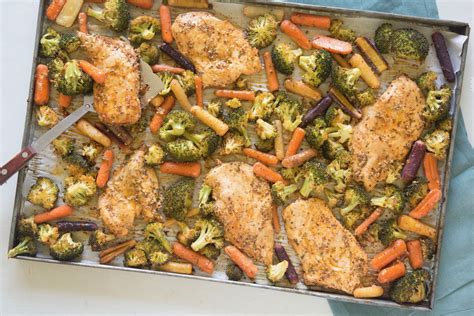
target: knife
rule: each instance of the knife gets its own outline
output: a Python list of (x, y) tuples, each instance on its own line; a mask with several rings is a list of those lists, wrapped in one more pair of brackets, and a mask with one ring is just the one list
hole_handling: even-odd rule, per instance
[[(86, 95), (84, 98), (83, 105), (77, 109), (45, 133), (30, 145), (22, 150), (8, 162), (4, 166), (0, 167), (0, 185), (2, 185), (13, 175), (22, 168), (35, 156), (44, 149), (55, 139), (90, 111), (94, 111), (92, 95)], [(164, 86), (159, 77), (154, 74), (150, 66), (140, 59), (141, 77), (142, 84), (148, 88), (142, 98), (142, 104), (146, 104), (162, 90)]]

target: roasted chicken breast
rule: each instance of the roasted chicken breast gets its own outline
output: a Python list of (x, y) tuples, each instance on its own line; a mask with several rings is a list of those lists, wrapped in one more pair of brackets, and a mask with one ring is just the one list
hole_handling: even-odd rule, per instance
[(351, 293), (361, 284), (361, 278), (368, 273), (368, 260), (367, 255), (350, 232), (343, 227), (335, 217), (324, 201), (316, 198), (307, 200), (298, 200), (287, 206), (283, 211), (283, 218), (289, 242), (300, 259), (303, 271), (303, 280), (306, 285), (315, 285)]
[(353, 155), (353, 163), (354, 179), (363, 183), (366, 189), (370, 191), (381, 181), (385, 181), (390, 166), (396, 161), (404, 161), (412, 145), (420, 136), (424, 127), (424, 122), (422, 118), (422, 112), (425, 105), (425, 98), (415, 82), (405, 76), (401, 76), (390, 83), (386, 90), (378, 99), (374, 105), (364, 108), (363, 118), (354, 128), (350, 149)]
[(172, 33), (180, 52), (190, 59), (194, 64), (198, 72), (202, 74), (203, 85), (206, 87), (223, 87), (233, 82), (242, 74), (249, 75), (259, 72), (262, 68), (260, 63), (258, 49), (251, 47), (246, 39), (242, 30), (234, 26), (228, 21), (224, 21), (207, 12), (190, 12), (181, 14), (177, 17), (172, 25)]
[(140, 78), (139, 57), (131, 45), (118, 39), (99, 35), (78, 32), (82, 46), (94, 65), (106, 72), (106, 78), (103, 84), (94, 83), (93, 93), (94, 95), (94, 107), (100, 118), (104, 123), (118, 125), (124, 125), (136, 123), (141, 115), (141, 107), (139, 98)]
[(210, 170), (205, 179), (205, 183), (211, 186), (213, 198), (216, 200), (215, 214), (219, 221), (223, 224), (225, 232), (225, 239), (253, 259), (266, 265), (272, 264), (273, 249), (274, 243), (272, 221), (272, 204), (270, 188), (267, 182), (255, 176), (253, 172), (252, 166), (241, 162), (234, 162), (230, 163), (225, 163)]

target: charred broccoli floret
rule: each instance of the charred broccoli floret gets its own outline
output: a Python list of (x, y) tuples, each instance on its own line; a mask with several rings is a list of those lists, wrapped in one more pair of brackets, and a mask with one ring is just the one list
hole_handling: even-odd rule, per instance
[(138, 53), (143, 61), (151, 65), (158, 63), (160, 56), (160, 52), (156, 46), (149, 43), (143, 42), (145, 43), (141, 43), (137, 50)]
[(227, 276), (229, 280), (235, 281), (239, 281), (241, 280), (243, 276), (243, 272), (237, 265), (232, 262), (230, 262), (226, 267), (226, 276)]
[(222, 143), (220, 148), (218, 152), (221, 155), (226, 155), (237, 154), (241, 153), (244, 147), (246, 147), (247, 141), (247, 139), (239, 133), (230, 131), (232, 132), (228, 132), (224, 135)]
[(420, 238), (420, 240), (422, 251), (423, 258), (427, 261), (432, 259), (436, 251), (436, 245), (433, 241), (432, 239), (423, 237), (424, 238)]
[(177, 76), (177, 79), (179, 83), (184, 90), (187, 96), (192, 96), (195, 92), (195, 75), (192, 71), (188, 70), (185, 70), (185, 71)]
[(95, 161), (103, 150), (103, 146), (95, 142), (90, 142), (83, 145), (80, 151), (81, 156), (85, 158), (89, 163), (91, 163), (95, 164)]
[(375, 33), (374, 40), (375, 44), (379, 51), (383, 54), (388, 54), (391, 50), (391, 37), (393, 32), (393, 28), (392, 24), (388, 23), (385, 23), (380, 26), (377, 29)]
[(57, 88), (59, 82), (60, 76), (66, 62), (69, 61), (69, 57), (65, 56), (64, 55), (64, 59), (59, 53), (58, 56), (54, 57), (48, 64), (48, 75), (51, 82), (54, 87)]
[(209, 259), (213, 260), (217, 260), (221, 253), (221, 248), (216, 247), (214, 244), (209, 244), (203, 248), (198, 252), (202, 255), (203, 255)]
[(195, 226), (199, 227), (200, 231), (199, 237), (191, 244), (191, 248), (195, 251), (199, 251), (206, 246), (212, 244), (220, 250), (224, 245), (224, 231), (222, 226), (219, 222), (214, 219), (200, 219), (196, 222)]
[(80, 206), (85, 205), (96, 192), (97, 188), (95, 178), (89, 175), (82, 175), (77, 177), (70, 177), (66, 178), (65, 183), (65, 190), (64, 197), (65, 201), (68, 205), (75, 206)]
[(451, 132), (453, 126), (453, 122), (451, 117), (446, 117), (446, 118), (437, 123), (437, 128), (444, 131)]
[(343, 145), (338, 142), (334, 141), (330, 139), (327, 139), (323, 144), (321, 148), (322, 148), (322, 153), (325, 158), (329, 160), (332, 160), (336, 158), (340, 153), (345, 151), (345, 149)]
[(325, 132), (330, 140), (336, 141), (342, 144), (347, 143), (352, 137), (352, 133), (353, 129), (351, 125), (347, 124), (345, 124), (337, 123), (336, 126), (332, 127), (328, 127), (325, 131)]
[(158, 19), (151, 16), (138, 16), (130, 21), (128, 38), (132, 44), (137, 45), (145, 41), (152, 40), (155, 36), (161, 29), (161, 25)]
[(264, 140), (260, 138), (259, 137), (256, 141), (255, 145), (254, 143), (256, 149), (262, 152), (268, 153), (269, 152), (274, 149), (274, 140), (276, 139), (272, 138), (266, 139)]
[(196, 146), (193, 142), (187, 139), (179, 138), (171, 142), (164, 144), (163, 149), (164, 147), (165, 155), (166, 157), (172, 160), (182, 162), (188, 162), (197, 161), (202, 158), (202, 152), (200, 148)]
[(146, 164), (154, 166), (158, 165), (162, 163), (165, 157), (165, 152), (162, 148), (158, 143), (149, 146), (144, 157), (145, 161)]
[(103, 23), (107, 26), (113, 30), (117, 32), (121, 32), (127, 29), (129, 22), (130, 16), (128, 6), (125, 0), (105, 0), (104, 6), (102, 10), (95, 10), (90, 7), (87, 10), (87, 15), (93, 17)]
[(277, 264), (268, 266), (266, 269), (266, 275), (267, 279), (274, 283), (275, 283), (281, 280), (285, 274), (286, 271), (289, 265), (287, 260), (283, 260)]
[(32, 185), (29, 191), (27, 196), (27, 200), (31, 203), (35, 205), (41, 206), (47, 209), (53, 208), (57, 200), (59, 190), (57, 186), (50, 178), (44, 177), (38, 177), (34, 185)]
[(312, 192), (322, 192), (323, 187), (329, 181), (329, 177), (326, 171), (326, 164), (316, 159), (311, 160), (306, 162), (302, 167), (301, 174), (299, 175), (303, 177), (304, 181), (299, 192), (302, 196), (307, 198)]
[(298, 186), (295, 184), (286, 185), (282, 182), (277, 182), (272, 185), (271, 190), (272, 199), (274, 203), (278, 205), (282, 205), (286, 204), (287, 201), (288, 203), (289, 198), (294, 192), (298, 190)]
[(363, 207), (352, 210), (351, 212), (342, 215), (342, 223), (346, 228), (350, 230), (354, 230), (359, 225), (370, 215), (371, 209), (368, 207)]
[(335, 159), (328, 165), (326, 170), (328, 175), (336, 182), (334, 189), (338, 192), (344, 192), (348, 183), (349, 183), (352, 177), (352, 170), (346, 166), (341, 165), (340, 161), (337, 159)]
[(212, 115), (216, 117), (218, 117), (221, 115), (222, 109), (222, 104), (221, 100), (214, 98), (216, 99), (211, 100), (207, 105), (207, 111)]
[(273, 63), (277, 71), (286, 75), (291, 75), (295, 69), (294, 63), (298, 57), (302, 55), (303, 51), (299, 48), (295, 49), (288, 44), (284, 43), (277, 43), (272, 48), (271, 55)]
[(226, 107), (235, 108), (233, 109), (238, 108), (242, 106), (242, 104), (239, 99), (235, 98), (232, 98), (225, 102)]
[(359, 103), (360, 107), (364, 107), (369, 106), (375, 103), (376, 99), (376, 96), (373, 90), (368, 88), (369, 89), (367, 89), (360, 93), (357, 93), (356, 96), (357, 102)]
[(369, 201), (369, 196), (362, 187), (356, 184), (351, 184), (347, 189), (344, 194), (344, 207), (340, 211), (341, 215), (344, 216), (355, 209), (359, 207), (359, 208), (365, 206)]
[(382, 193), (384, 195), (371, 198), (371, 205), (377, 206), (389, 209), (395, 214), (400, 214), (403, 210), (405, 206), (405, 201), (403, 192), (399, 188), (394, 185), (389, 184), (385, 186)]
[(443, 89), (429, 91), (426, 100), (426, 106), (423, 112), (423, 117), (429, 122), (434, 122), (442, 118), (449, 112), (450, 104), (452, 93), (451, 89), (448, 87), (441, 88)]
[(438, 160), (444, 160), (446, 157), (450, 142), (450, 133), (446, 131), (439, 129), (435, 129), (424, 136), (423, 139), (428, 151), (432, 152)]
[(89, 238), (89, 244), (91, 247), (92, 251), (100, 251), (105, 249), (112, 245), (113, 242), (117, 240), (115, 236), (112, 234), (107, 234), (105, 233), (101, 230), (96, 230), (91, 233), (91, 234)]
[(208, 185), (204, 183), (201, 188), (199, 192), (199, 208), (202, 215), (206, 216), (212, 214), (214, 210), (214, 202), (211, 198), (212, 188)]
[(184, 245), (188, 246), (198, 238), (200, 234), (200, 229), (198, 228), (191, 228), (183, 222), (178, 222), (180, 229), (179, 233), (177, 235), (177, 240)]
[(256, 132), (258, 137), (264, 140), (269, 139), (274, 139), (276, 136), (277, 132), (275, 126), (259, 118), (256, 122)]
[(171, 255), (167, 253), (160, 251), (154, 251), (156, 252), (152, 252), (148, 257), (148, 259), (153, 269), (154, 268), (155, 269), (157, 267), (162, 265), (166, 263), (171, 259)]
[(38, 108), (36, 112), (36, 116), (37, 122), (39, 126), (44, 127), (50, 128), (54, 126), (59, 122), (59, 118), (56, 112), (50, 107), (46, 105), (43, 105)]
[(333, 85), (347, 97), (352, 100), (356, 97), (357, 91), (356, 85), (359, 78), (361, 74), (361, 70), (358, 68), (344, 68), (340, 66), (337, 66), (332, 69), (331, 77)]
[(298, 181), (297, 180), (298, 176), (301, 171), (299, 167), (295, 167), (293, 168), (282, 168), (280, 171), (281, 174), (284, 179), (294, 183)]
[(193, 117), (189, 112), (182, 110), (173, 110), (166, 116), (162, 125), (159, 131), (159, 136), (162, 140), (167, 141), (171, 141), (182, 135), (187, 131), (189, 131), (193, 129), (195, 125), (195, 121)]
[(325, 123), (326, 121), (327, 126), (331, 126), (335, 127), (339, 124), (346, 124), (350, 122), (350, 116), (346, 114), (338, 107), (334, 106), (330, 106), (326, 112), (324, 117)]
[(380, 227), (380, 229), (378, 235), (379, 240), (381, 241), (383, 245), (387, 246), (389, 245), (396, 240), (401, 239), (406, 239), (407, 237), (406, 233), (405, 233), (398, 227), (396, 219), (391, 219), (381, 222)]
[(47, 33), (43, 34), (40, 40), (40, 55), (43, 57), (54, 57), (61, 49), (60, 43), (61, 39), (61, 34), (60, 34), (55, 30), (53, 28), (49, 27), (46, 32)]
[(199, 148), (202, 158), (207, 158), (215, 152), (219, 146), (221, 138), (211, 129), (206, 127), (200, 131), (191, 133), (186, 131), (183, 135), (185, 138), (193, 142), (196, 147)]
[(405, 187), (404, 192), (405, 198), (408, 206), (410, 210), (417, 206), (423, 199), (427, 194), (429, 192), (428, 181), (425, 177), (416, 177), (409, 185)]
[(250, 20), (247, 27), (246, 32), (247, 39), (252, 46), (259, 49), (267, 47), (274, 41), (277, 35), (277, 31), (278, 23), (276, 19), (273, 15), (269, 14), (264, 14), (266, 15), (259, 16)]
[(69, 173), (73, 176), (78, 176), (83, 175), (89, 172), (90, 170), (90, 165), (88, 161), (82, 156), (78, 154), (74, 153), (71, 154), (63, 158), (66, 164), (66, 167)]
[(241, 108), (235, 109), (226, 109), (223, 115), (223, 119), (226, 124), (233, 130), (239, 132), (245, 139), (245, 146), (250, 146), (251, 142), (247, 132), (247, 128), (249, 116), (245, 110)]
[(163, 230), (163, 224), (158, 222), (153, 222), (155, 223), (150, 223), (145, 227), (144, 231), (144, 235), (146, 239), (155, 241), (161, 245), (164, 249), (170, 253), (172, 252), (171, 245), (167, 239), (165, 234)]
[(93, 85), (93, 79), (81, 69), (77, 60), (72, 60), (67, 62), (66, 62), (63, 68), (57, 78), (57, 90), (62, 94), (70, 96), (89, 93), (92, 89)]
[(429, 280), (430, 276), (428, 271), (421, 269), (419, 269), (408, 273), (403, 277), (395, 281), (394, 285), (391, 287), (390, 294), (391, 299), (398, 303), (418, 303), (425, 299), (427, 292), (427, 288), (426, 284)]
[(338, 206), (343, 199), (343, 194), (329, 190), (330, 189), (324, 189), (324, 194), (326, 198), (328, 206), (331, 208)]
[(60, 40), (59, 44), (61, 49), (70, 54), (78, 50), (81, 44), (80, 40), (76, 35), (72, 34), (62, 34)]
[(148, 261), (145, 253), (143, 250), (134, 248), (129, 250), (124, 253), (124, 257), (123, 264), (125, 267), (140, 268), (144, 267), (148, 265)]
[(302, 122), (302, 107), (301, 103), (296, 100), (285, 99), (278, 102), (277, 106), (274, 111), (278, 116), (282, 123), (283, 128), (291, 132), (295, 130)]
[(329, 30), (332, 36), (340, 40), (345, 41), (352, 43), (355, 40), (356, 36), (355, 32), (351, 29), (349, 28), (343, 27), (343, 21), (342, 21), (338, 19), (331, 19), (331, 22)]
[(325, 122), (322, 118), (319, 117), (314, 120), (312, 124), (307, 126), (305, 129), (305, 136), (306, 140), (312, 148), (317, 149), (321, 148), (321, 147), (328, 137), (326, 132), (326, 128), (327, 126)]
[(84, 247), (83, 243), (74, 241), (70, 233), (66, 233), (61, 236), (60, 237), (57, 242), (50, 246), (49, 251), (50, 249), (50, 255), (54, 258), (61, 261), (68, 261), (73, 259), (79, 256), (83, 253)]
[(387, 174), (387, 176), (385, 180), (386, 183), (391, 184), (395, 182), (396, 180), (400, 178), (402, 169), (403, 169), (403, 164), (399, 161), (392, 161), (390, 165), (389, 163)]
[(36, 238), (38, 231), (38, 227), (34, 220), (33, 216), (26, 218), (22, 218), (18, 221), (17, 228), (18, 234), (21, 236), (29, 236), (35, 238)]
[(299, 57), (299, 65), (305, 72), (302, 78), (304, 82), (312, 86), (317, 87), (321, 84), (330, 76), (332, 67), (332, 59), (331, 55), (328, 51), (324, 50), (317, 50), (310, 55)]
[(390, 38), (390, 42), (391, 52), (400, 58), (420, 60), (421, 61), (425, 59), (428, 54), (429, 50), (429, 43), (425, 36), (418, 31), (410, 28), (404, 28), (393, 31)]
[(174, 75), (168, 72), (162, 72), (164, 73), (159, 73), (158, 75), (161, 80), (163, 84), (163, 88), (158, 94), (163, 96), (169, 94), (171, 91), (171, 84), (172, 80), (176, 77)]
[(8, 258), (12, 258), (17, 256), (20, 255), (32, 256), (36, 256), (37, 250), (36, 245), (33, 239), (29, 236), (25, 236), (20, 239), (20, 240), (18, 244), (13, 248), (8, 251)]
[(49, 224), (43, 224), (38, 226), (38, 233), (37, 240), (42, 243), (47, 245), (51, 245), (55, 243), (58, 239), (59, 237), (59, 233), (58, 228)]
[(247, 90), (249, 88), (248, 85), (248, 79), (241, 76), (234, 82), (234, 88), (237, 90)]
[(416, 82), (418, 86), (425, 95), (430, 91), (437, 90), (436, 82), (437, 80), (437, 75), (436, 73), (432, 71), (428, 71), (421, 74), (416, 80)]
[(166, 216), (173, 218), (180, 221), (184, 220), (187, 212), (190, 208), (192, 204), (193, 192), (195, 183), (193, 179), (185, 178), (172, 184), (164, 190), (163, 206), (163, 210)]
[(253, 100), (253, 105), (249, 112), (249, 119), (253, 121), (257, 119), (268, 119), (273, 112), (274, 106), (275, 97), (272, 93), (268, 92), (259, 92), (256, 96), (254, 102)]

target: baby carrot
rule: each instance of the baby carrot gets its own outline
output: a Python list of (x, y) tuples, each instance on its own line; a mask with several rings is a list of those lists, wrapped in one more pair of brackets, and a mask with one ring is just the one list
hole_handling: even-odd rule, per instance
[(154, 1), (155, 0), (127, 0), (127, 3), (140, 8), (145, 9), (150, 9), (153, 7)]
[(263, 53), (263, 57), (266, 74), (268, 90), (271, 92), (275, 91), (279, 89), (279, 84), (277, 74), (274, 66), (272, 60), (270, 52), (267, 51)]
[(301, 13), (295, 12), (296, 13), (292, 13), (290, 19), (294, 24), (308, 26), (328, 30), (330, 26), (331, 20), (329, 16), (321, 16), (310, 14)]
[(164, 264), (160, 265), (156, 267), (157, 270), (175, 273), (186, 274), (192, 274), (192, 264), (188, 263), (174, 262), (171, 261)]
[(373, 285), (369, 287), (364, 287), (355, 289), (353, 293), (354, 297), (359, 298), (373, 298), (382, 296), (384, 292), (383, 288), (381, 286)]
[(280, 120), (274, 120), (274, 125), (277, 131), (277, 134), (274, 141), (275, 153), (278, 159), (282, 160), (285, 156), (284, 144), (283, 135), (283, 129), (282, 124)]
[(204, 256), (197, 253), (178, 242), (176, 242), (172, 245), (173, 249), (173, 253), (180, 258), (189, 262), (197, 266), (201, 270), (209, 274), (212, 274), (214, 270), (214, 266), (213, 262)]
[(65, 109), (66, 108), (70, 105), (72, 100), (72, 96), (68, 96), (61, 93), (59, 93), (58, 100), (58, 104), (61, 108)]
[(99, 84), (101, 84), (105, 82), (106, 76), (105, 72), (92, 64), (84, 60), (79, 60), (79, 65), (84, 72), (91, 76), (94, 81)]
[(171, 89), (180, 105), (183, 109), (189, 112), (190, 112), (192, 106), (185, 91), (179, 82), (175, 79), (173, 79), (170, 85)]
[(196, 75), (195, 78), (195, 82), (196, 98), (196, 102), (198, 106), (203, 107), (203, 83), (201, 77)]
[(49, 211), (38, 214), (34, 216), (34, 221), (37, 225), (38, 224), (55, 220), (66, 217), (71, 215), (73, 211), (72, 207), (66, 204), (63, 205), (59, 206)]
[(225, 253), (229, 256), (232, 261), (244, 272), (246, 276), (252, 279), (257, 275), (258, 270), (254, 263), (238, 249), (236, 247), (229, 245), (224, 248)]
[(258, 162), (253, 165), (253, 170), (254, 174), (261, 177), (270, 182), (275, 183), (280, 181), (286, 183), (284, 179), (280, 174), (261, 163), (259, 162)]
[(229, 126), (225, 123), (219, 119), (215, 117), (206, 110), (203, 108), (198, 106), (195, 106), (191, 107), (191, 113), (196, 117), (203, 123), (212, 129), (220, 136), (222, 136), (228, 132)]
[(61, 11), (64, 6), (66, 2), (66, 0), (52, 0), (48, 7), (46, 11), (46, 17), (50, 20), (54, 22)]
[(413, 269), (417, 269), (422, 267), (424, 262), (421, 244), (422, 243), (418, 240), (411, 240), (407, 242), (408, 256), (410, 264)]
[(105, 187), (106, 184), (109, 179), (113, 163), (114, 157), (113, 151), (109, 149), (104, 151), (103, 158), (101, 165), (98, 172), (96, 182), (98, 187), (101, 188)]
[(272, 206), (272, 222), (275, 234), (279, 234), (281, 230), (281, 225), (279, 219), (278, 213), (278, 209), (276, 205), (274, 203)]
[(170, 95), (164, 99), (164, 100), (160, 107), (158, 107), (150, 123), (150, 129), (153, 134), (156, 134), (160, 128), (165, 116), (171, 111), (175, 104), (175, 100), (174, 96)]
[(282, 160), (282, 166), (286, 168), (292, 168), (297, 167), (303, 164), (307, 161), (317, 156), (317, 151), (311, 148), (301, 151), (301, 152), (291, 156), (287, 157), (286, 158)]
[(261, 152), (260, 151), (249, 148), (245, 148), (244, 147), (243, 152), (246, 156), (257, 160), (268, 166), (273, 166), (277, 165), (279, 161), (277, 157), (273, 155)]
[(382, 210), (381, 209), (377, 209), (368, 216), (355, 230), (355, 235), (361, 235), (365, 233), (365, 232), (371, 224), (375, 222), (382, 214)]
[(393, 261), (402, 255), (406, 253), (407, 249), (405, 241), (399, 239), (395, 241), (392, 245), (376, 255), (374, 257), (370, 263), (371, 267), (376, 270), (379, 270), (386, 266)]
[(391, 282), (405, 275), (406, 271), (406, 268), (403, 262), (399, 262), (395, 264), (380, 271), (378, 275), (378, 282), (382, 284)]
[(48, 103), (49, 99), (49, 89), (48, 68), (45, 64), (38, 64), (36, 68), (35, 78), (35, 82), (34, 101), (37, 105), (44, 105)]
[(416, 219), (406, 215), (401, 215), (398, 219), (397, 223), (399, 227), (403, 230), (409, 231), (414, 233), (434, 239), (436, 238), (437, 233), (436, 229)]
[(294, 24), (288, 20), (285, 20), (281, 22), (280, 27), (281, 31), (286, 34), (297, 44), (302, 48), (306, 50), (308, 50), (312, 48), (311, 43), (304, 33)]
[(162, 173), (179, 175), (184, 176), (193, 177), (195, 178), (199, 176), (201, 171), (201, 166), (199, 162), (165, 162), (161, 164), (160, 168), (160, 172)]
[(351, 68), (351, 67), (348, 62), (344, 59), (344, 57), (339, 54), (333, 53), (331, 53), (331, 54), (333, 58), (341, 67), (346, 68)]
[(305, 130), (299, 127), (294, 130), (294, 131), (291, 139), (288, 145), (286, 153), (285, 158), (295, 155), (299, 149), (304, 139), (305, 135)]
[(428, 215), (430, 212), (436, 205), (441, 198), (442, 196), (441, 190), (435, 189), (430, 191), (416, 207), (411, 211), (410, 210), (409, 216), (413, 217), (414, 218), (419, 219)]
[(172, 43), (173, 42), (173, 38), (171, 30), (171, 15), (169, 7), (166, 5), (161, 4), (159, 8), (161, 27), (162, 38), (164, 42), (168, 43)]
[(321, 100), (322, 96), (321, 92), (319, 90), (312, 87), (306, 84), (302, 81), (289, 78), (284, 81), (284, 86), (286, 90), (290, 92), (312, 100), (317, 101)]
[(78, 15), (79, 31), (84, 33), (88, 34), (87, 19), (87, 14), (83, 12), (80, 12)]
[(434, 154), (430, 153), (426, 153), (424, 157), (423, 164), (424, 171), (427, 178), (429, 182), (428, 185), (430, 190), (439, 189), (440, 189), (440, 177), (437, 164), (437, 160)]
[(236, 98), (240, 100), (251, 101), (255, 100), (255, 94), (253, 91), (237, 90), (215, 90), (215, 95), (219, 97), (229, 98), (231, 99)]
[(178, 74), (182, 73), (186, 70), (185, 69), (177, 67), (175, 67), (163, 64), (156, 64), (151, 67), (154, 73), (155, 72), (168, 72)]
[(311, 42), (313, 48), (326, 50), (330, 52), (345, 55), (352, 53), (352, 46), (349, 42), (342, 41), (328, 36), (320, 35), (316, 35)]

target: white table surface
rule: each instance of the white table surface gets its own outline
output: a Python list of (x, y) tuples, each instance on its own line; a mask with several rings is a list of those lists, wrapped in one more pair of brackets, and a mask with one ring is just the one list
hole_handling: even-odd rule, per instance
[[(210, 282), (196, 281), (174, 278), (88, 268), (80, 268), (12, 260), (7, 260), (6, 255), (16, 181), (16, 176), (0, 188), (0, 315), (29, 314), (160, 314), (173, 315), (206, 314), (283, 314), (287, 315), (304, 314), (331, 315), (330, 310), (326, 300), (311, 297), (236, 286), (228, 286)], [(30, 74), (38, 4), (36, 0), (0, 0), (0, 101), (0, 164), (5, 162), (20, 150)], [(464, 21), (473, 25), (473, 2), (469, 0), (438, 0), (441, 18)], [(473, 58), (471, 49), (461, 104), (472, 141), (474, 134), (474, 108), (471, 103), (473, 95)]]

